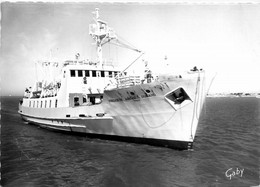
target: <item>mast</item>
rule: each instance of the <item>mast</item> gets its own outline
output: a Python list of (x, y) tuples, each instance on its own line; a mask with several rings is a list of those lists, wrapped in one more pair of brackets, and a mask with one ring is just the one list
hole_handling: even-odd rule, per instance
[(99, 18), (99, 9), (97, 8), (96, 8), (94, 13), (93, 11), (94, 16), (93, 18), (95, 22), (95, 23), (89, 25), (89, 33), (95, 41), (97, 53), (97, 57), (98, 65), (100, 66), (104, 65), (103, 64), (102, 47), (104, 44), (109, 42), (114, 39), (117, 39), (117, 37), (113, 29), (107, 26), (107, 23)]
[(139, 53), (141, 53), (139, 57), (126, 68), (122, 73), (127, 69), (143, 55), (145, 53), (140, 50), (128, 43), (128, 44), (120, 39), (120, 37), (116, 35), (114, 30), (112, 28), (108, 27), (107, 22), (104, 21), (100, 19), (99, 13), (99, 9), (97, 7), (94, 12), (93, 11), (94, 16), (93, 18), (95, 23), (89, 25), (89, 33), (95, 41), (97, 53), (97, 63), (100, 68), (101, 68), (103, 64), (102, 47), (104, 45), (109, 42), (112, 44), (129, 49)]

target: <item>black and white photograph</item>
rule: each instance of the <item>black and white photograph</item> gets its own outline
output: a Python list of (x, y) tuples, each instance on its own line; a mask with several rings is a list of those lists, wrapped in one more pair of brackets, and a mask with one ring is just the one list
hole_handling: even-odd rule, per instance
[(259, 149), (260, 133), (260, 3), (256, 0), (207, 0), (185, 1), (181, 0), (165, 1), (119, 1), (5, 1), (1, 2), (0, 106), (1, 110), (1, 186), (6, 187), (78, 186), (109, 187), (191, 187), (195, 186), (208, 187), (260, 187), (260, 154)]

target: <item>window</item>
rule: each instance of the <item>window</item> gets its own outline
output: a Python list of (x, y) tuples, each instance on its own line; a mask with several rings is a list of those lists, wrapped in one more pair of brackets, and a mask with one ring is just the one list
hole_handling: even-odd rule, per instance
[(92, 71), (92, 77), (96, 77), (96, 71)]
[(71, 77), (75, 77), (76, 75), (76, 74), (75, 70), (70, 70)]
[(78, 70), (78, 77), (83, 77), (83, 71), (82, 70)]
[(49, 108), (51, 108), (51, 101), (50, 99)]
[(105, 72), (103, 71), (101, 71), (101, 77), (105, 77)]
[(42, 108), (43, 101), (41, 101), (41, 103), (40, 107)]
[(79, 106), (79, 97), (74, 97), (74, 106)]
[(83, 84), (87, 84), (87, 77), (84, 77), (83, 80)]
[(47, 108), (47, 100), (45, 100), (45, 108)]
[(33, 107), (35, 107), (35, 101), (33, 101)]
[(90, 75), (89, 70), (85, 70), (85, 75), (86, 77), (90, 77)]
[(86, 96), (83, 96), (83, 103), (86, 103), (87, 101), (87, 100)]
[(90, 102), (94, 105), (95, 105), (95, 97), (91, 96), (90, 98)]
[(39, 106), (39, 101), (37, 101), (37, 109)]
[(109, 77), (112, 78), (113, 76), (113, 72), (111, 71), (109, 71)]
[(29, 107), (31, 107), (31, 101), (29, 101)]
[(57, 109), (57, 105), (58, 101), (56, 98), (55, 102), (55, 106)]

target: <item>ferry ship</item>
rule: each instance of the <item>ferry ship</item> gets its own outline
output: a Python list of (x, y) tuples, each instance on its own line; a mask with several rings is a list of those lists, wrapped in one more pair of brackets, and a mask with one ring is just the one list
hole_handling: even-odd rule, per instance
[(120, 46), (125, 45), (118, 38), (114, 30), (108, 26), (107, 22), (100, 19), (99, 12), (97, 8), (94, 13), (94, 23), (90, 24), (89, 29), (89, 33), (95, 42), (97, 53), (97, 59), (95, 63), (89, 60), (80, 60), (78, 53), (75, 60), (68, 60), (64, 62), (42, 61), (37, 63), (45, 74), (41, 81), (36, 81), (34, 86), (26, 89), (23, 98), (19, 104), (19, 112), (23, 120), (41, 127), (71, 133), (77, 133), (85, 135), (89, 137), (128, 142), (139, 143), (172, 148), (182, 150), (193, 149), (193, 144), (201, 112), (206, 94), (205, 82), (206, 78), (204, 70), (196, 68), (179, 73), (169, 72), (154, 75), (148, 67), (145, 68), (143, 75), (131, 75), (127, 71), (130, 66), (140, 59), (144, 53), (140, 50), (127, 46), (138, 53), (138, 58), (134, 61), (125, 69), (118, 68), (104, 62), (102, 55), (102, 46), (112, 41)]

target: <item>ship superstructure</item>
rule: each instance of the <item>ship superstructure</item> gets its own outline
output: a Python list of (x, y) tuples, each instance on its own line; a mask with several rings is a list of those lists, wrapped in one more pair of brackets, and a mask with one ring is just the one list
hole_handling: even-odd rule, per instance
[[(99, 14), (98, 9), (96, 9), (94, 19), (95, 23), (90, 24), (89, 31), (90, 36), (94, 39), (96, 45), (97, 55), (96, 63), (89, 60), (80, 60), (78, 53), (76, 59), (63, 62), (54, 62), (46, 61), (38, 63), (46, 74), (54, 73), (50, 76), (45, 76), (39, 81), (37, 81), (34, 87), (26, 89), (24, 97), (19, 106), (19, 112), (24, 120), (42, 127), (52, 129), (76, 133), (81, 133), (89, 136), (109, 139), (162, 146), (179, 149), (192, 149), (193, 144), (200, 114), (205, 98), (205, 71), (194, 68), (185, 72), (176, 74), (172, 73), (162, 73), (155, 76), (147, 67), (142, 75), (130, 75), (125, 71), (143, 55), (142, 51), (127, 45), (120, 41), (112, 28), (108, 27), (107, 23), (101, 20)], [(116, 68), (112, 65), (105, 65), (102, 54), (102, 46), (113, 41), (117, 45), (126, 47), (137, 52), (139, 55), (130, 65), (123, 69)]]

